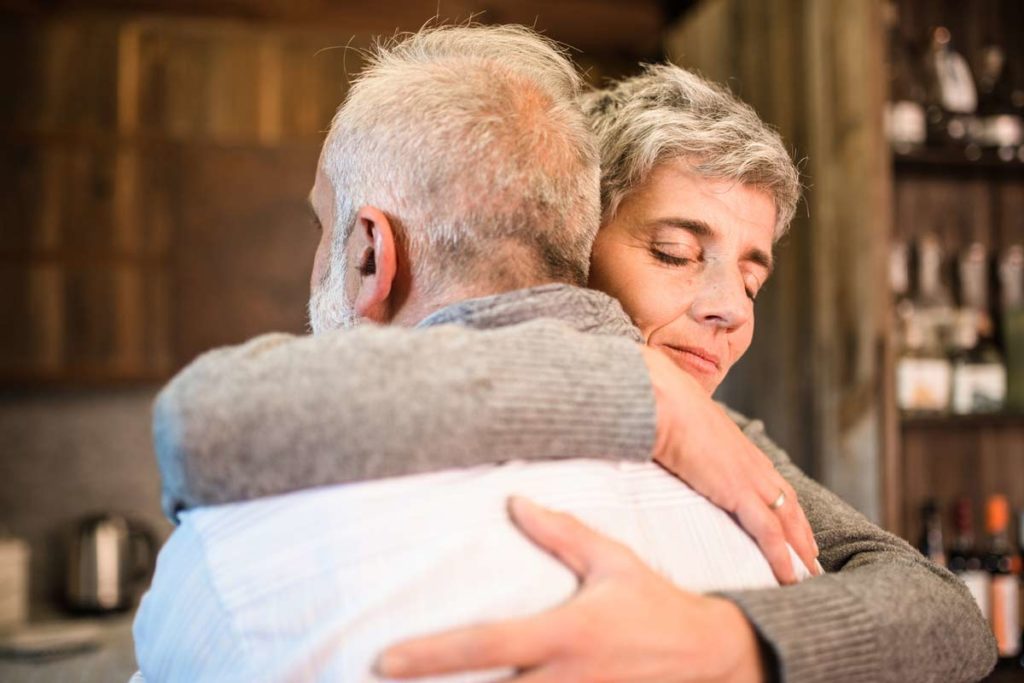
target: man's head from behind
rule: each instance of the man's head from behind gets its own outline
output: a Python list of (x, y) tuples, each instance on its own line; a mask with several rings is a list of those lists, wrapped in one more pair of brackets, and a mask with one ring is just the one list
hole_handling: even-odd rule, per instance
[(593, 140), (576, 100), (581, 86), (577, 71), (554, 44), (523, 27), (446, 27), (429, 29), (377, 47), (336, 115), (323, 148), (311, 200), (324, 232), (313, 269), (310, 317), (314, 333), (351, 325), (360, 318), (412, 325), (433, 309), (458, 300), (554, 281), (585, 285), (591, 248), (599, 217), (599, 166)]

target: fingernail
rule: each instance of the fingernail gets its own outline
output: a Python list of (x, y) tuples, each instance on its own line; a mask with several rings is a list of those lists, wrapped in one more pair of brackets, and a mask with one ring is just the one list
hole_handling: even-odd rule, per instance
[(386, 652), (378, 658), (374, 667), (377, 674), (386, 677), (393, 677), (402, 675), (406, 671), (408, 664), (407, 659), (399, 654)]

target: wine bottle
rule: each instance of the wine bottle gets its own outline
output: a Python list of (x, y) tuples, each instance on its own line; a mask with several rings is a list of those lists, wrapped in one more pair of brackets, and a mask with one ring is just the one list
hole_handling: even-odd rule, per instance
[(1006, 26), (999, 15), (998, 3), (991, 3), (987, 8), (986, 37), (977, 55), (978, 115), (969, 134), (970, 139), (982, 146), (996, 148), (998, 157), (1005, 161), (1012, 161), (1024, 141), (1024, 117), (1014, 102), (1013, 68), (1006, 51)]
[(900, 303), (897, 310), (900, 317), (903, 343), (896, 367), (897, 404), (904, 411), (942, 412), (949, 409), (952, 366), (946, 352), (945, 343), (953, 312), (948, 291), (943, 285), (941, 276), (942, 250), (937, 237), (929, 234), (919, 238), (917, 245), (917, 286), (913, 297)]
[(1001, 293), (1000, 309), (1002, 320), (1002, 337), (1006, 360), (1008, 379), (1008, 393), (1006, 402), (1009, 407), (1017, 411), (1024, 411), (1024, 247), (1018, 244), (1005, 249), (1000, 259), (999, 274)]
[(951, 46), (952, 37), (948, 28), (940, 26), (932, 30), (931, 39), (925, 62), (926, 71), (929, 77), (929, 91), (928, 122), (931, 133), (939, 142), (961, 144), (966, 143), (968, 130), (977, 106), (977, 92), (972, 73), (965, 58)]
[(990, 577), (983, 567), (982, 558), (975, 545), (974, 520), (971, 498), (959, 498), (954, 504), (952, 516), (954, 535), (948, 557), (948, 568), (964, 582), (987, 622), (990, 618), (989, 600), (990, 584)]
[(939, 566), (946, 566), (946, 558), (943, 541), (941, 517), (938, 506), (934, 500), (929, 500), (921, 508), (922, 522), (922, 533), (918, 548), (923, 555)]
[(1012, 571), (1014, 562), (1010, 549), (1008, 529), (1010, 512), (1007, 497), (1000, 495), (989, 496), (986, 507), (986, 524), (989, 540), (987, 552), (984, 559), (984, 566), (990, 577), (990, 621), (997, 643), (1000, 659), (1015, 658), (1021, 654), (1021, 632), (1019, 614), (1019, 591), (1018, 578)]
[(951, 411), (959, 414), (996, 412), (1002, 409), (1005, 401), (1007, 380), (1004, 362), (994, 339), (994, 331), (988, 295), (989, 271), (988, 254), (983, 244), (974, 242), (963, 251), (958, 261), (961, 307), (956, 316), (953, 338), (954, 349)]
[(922, 78), (915, 67), (918, 63), (913, 57), (909, 42), (901, 30), (899, 19), (899, 11), (895, 2), (889, 2), (884, 6), (888, 35), (889, 97), (885, 112), (885, 127), (890, 144), (897, 153), (906, 154), (923, 145), (927, 138), (926, 108), (927, 100)]

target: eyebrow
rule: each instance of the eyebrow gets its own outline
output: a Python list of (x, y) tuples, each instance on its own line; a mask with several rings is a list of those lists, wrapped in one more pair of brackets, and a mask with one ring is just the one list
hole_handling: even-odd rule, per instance
[[(715, 231), (707, 222), (697, 219), (670, 217), (653, 220), (651, 225), (661, 225), (686, 230), (696, 237), (707, 238), (715, 236)], [(774, 261), (771, 254), (755, 247), (746, 252), (741, 259), (763, 267), (770, 276), (774, 269)]]

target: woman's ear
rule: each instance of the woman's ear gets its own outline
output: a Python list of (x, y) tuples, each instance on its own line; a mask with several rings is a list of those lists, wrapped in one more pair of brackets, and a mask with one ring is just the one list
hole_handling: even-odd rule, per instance
[(354, 288), (353, 306), (358, 316), (380, 323), (389, 322), (392, 308), (391, 296), (397, 272), (396, 248), (394, 232), (388, 217), (380, 210), (371, 206), (364, 206), (358, 211), (350, 242), (350, 268), (354, 270), (357, 282)]

